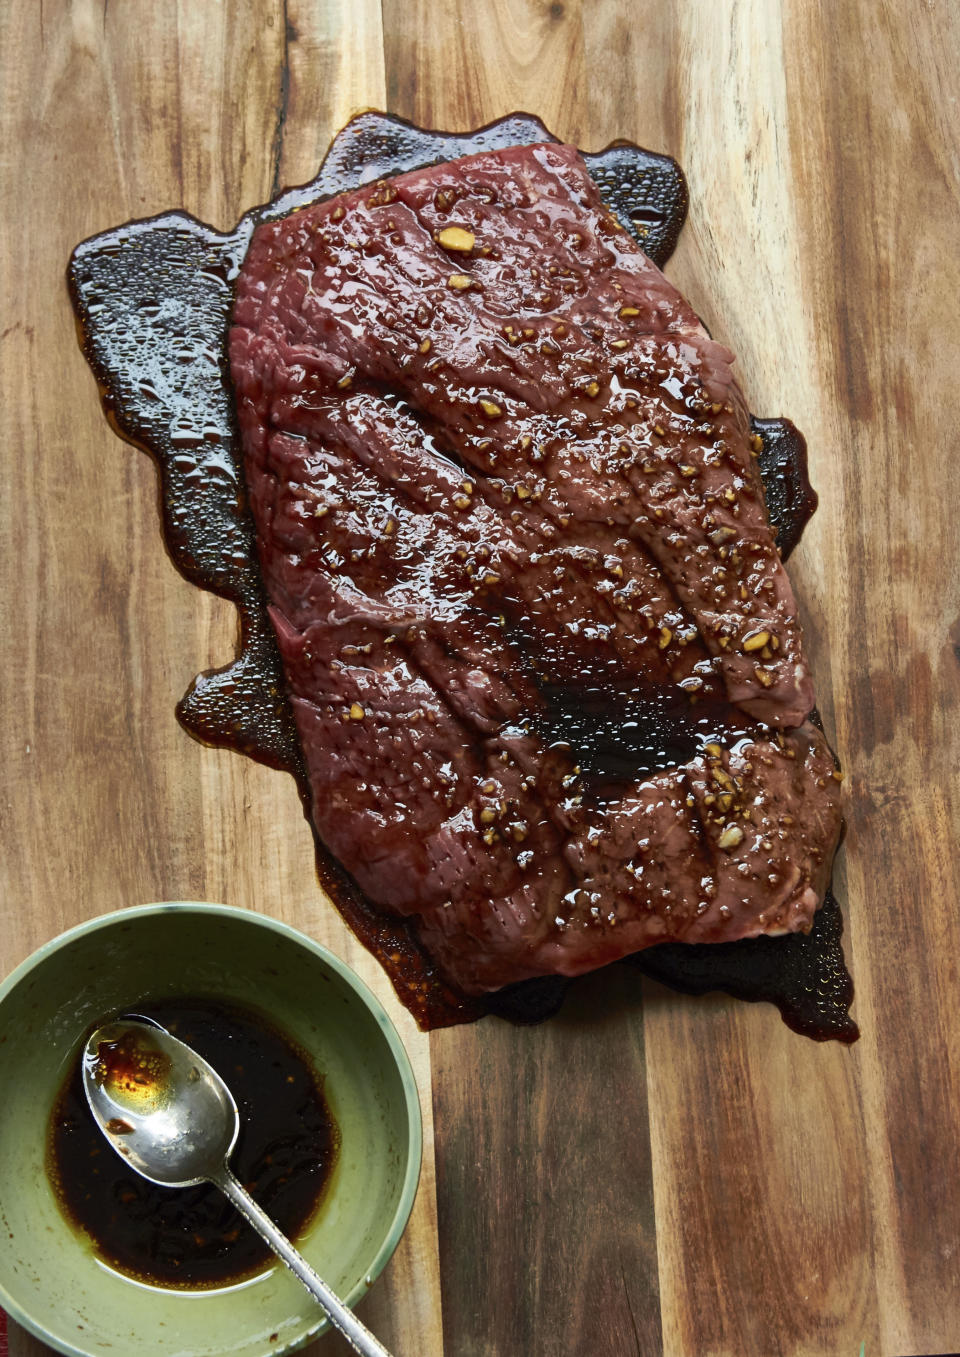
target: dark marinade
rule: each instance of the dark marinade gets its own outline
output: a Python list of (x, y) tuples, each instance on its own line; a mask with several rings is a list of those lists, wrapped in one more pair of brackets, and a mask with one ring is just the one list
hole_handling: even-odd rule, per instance
[[(467, 135), (427, 132), (386, 114), (368, 113), (353, 119), (334, 141), (316, 179), (245, 215), (232, 233), (219, 233), (180, 211), (123, 226), (82, 243), (71, 257), (68, 278), (86, 356), (97, 378), (107, 416), (118, 434), (154, 456), (160, 471), (164, 536), (174, 563), (187, 579), (236, 603), (240, 617), (240, 653), (229, 666), (199, 675), (176, 709), (182, 726), (205, 743), (233, 748), (296, 777), (309, 821), (309, 793), (277, 648), (267, 615), (246, 497), (225, 348), (235, 280), (256, 224), (378, 179), (477, 152), (553, 139), (538, 120), (518, 113)], [(628, 964), (680, 991), (697, 994), (720, 990), (744, 999), (774, 1002), (790, 1027), (817, 1040), (855, 1041), (859, 1031), (848, 1014), (854, 991), (842, 957), (840, 909), (829, 891), (809, 933), (708, 945), (662, 944), (617, 964)], [(431, 964), (405, 921), (376, 912), (317, 838), (317, 875), (347, 921), (387, 970), (401, 999), (425, 1029), (472, 1020), (491, 1012), (515, 1022), (540, 1022), (558, 1010), (571, 981), (560, 976), (529, 980), (477, 999), (455, 992)], [(708, 714), (700, 711), (694, 722), (657, 702), (634, 701), (625, 724), (612, 731), (604, 704), (571, 713), (560, 692), (545, 692), (545, 716), (604, 778), (663, 766), (703, 739)], [(663, 268), (675, 245), (688, 209), (686, 183), (676, 162), (625, 142), (584, 158), (606, 201), (656, 264)], [(807, 477), (805, 440), (788, 420), (751, 420), (764, 445), (758, 459), (770, 516), (785, 560), (817, 505)]]
[[(209, 1184), (176, 1190), (149, 1183), (115, 1153), (95, 1123), (85, 1100), (79, 1057), (64, 1085), (51, 1116), (47, 1157), (48, 1171), (66, 1216), (91, 1239), (98, 1255), (116, 1269), (149, 1284), (183, 1288), (207, 1288), (231, 1284), (276, 1262), (273, 1253), (218, 1189)], [(241, 1006), (198, 998), (181, 998), (138, 1004), (137, 1014), (157, 1021), (203, 1056), (224, 1078), (240, 1110), (240, 1134), (230, 1164), (237, 1176), (289, 1237), (296, 1238), (306, 1228), (319, 1205), (337, 1157), (339, 1134), (326, 1102), (321, 1084), (304, 1054), (260, 1015)]]

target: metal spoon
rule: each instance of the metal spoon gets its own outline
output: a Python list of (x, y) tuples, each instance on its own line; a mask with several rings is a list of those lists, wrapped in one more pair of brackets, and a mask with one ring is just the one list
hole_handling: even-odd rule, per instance
[(151, 1182), (170, 1187), (191, 1187), (208, 1180), (223, 1192), (322, 1306), (333, 1325), (363, 1357), (390, 1357), (389, 1353), (332, 1291), (235, 1178), (227, 1163), (239, 1133), (239, 1111), (229, 1089), (214, 1069), (193, 1050), (156, 1023), (123, 1019), (100, 1027), (87, 1041), (82, 1058), (84, 1088), (91, 1112), (110, 1144), (134, 1169)]

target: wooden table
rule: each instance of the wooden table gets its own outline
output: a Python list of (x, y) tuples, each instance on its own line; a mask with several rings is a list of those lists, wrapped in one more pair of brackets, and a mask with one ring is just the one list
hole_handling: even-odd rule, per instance
[[(903, 1357), (960, 1350), (960, 1034), (958, 873), (960, 658), (955, 397), (960, 385), (959, 9), (936, 0), (694, 0), (676, 5), (648, 0), (151, 0), (7, 0), (0, 8), (3, 87), (0, 360), (3, 370), (0, 811), (3, 973), (59, 930), (121, 905), (166, 899), (213, 899), (268, 912), (324, 941), (364, 975), (393, 1013), (416, 1066), (427, 1133), (420, 1195), (401, 1247), (361, 1313), (401, 1357), (858, 1357)], [(848, 836), (836, 871), (863, 1038), (852, 1050), (793, 1036), (769, 1007), (684, 998), (615, 973), (586, 981), (556, 1021), (527, 1031), (493, 1021), (423, 1036), (322, 896), (292, 779), (190, 741), (174, 721), (174, 704), (196, 671), (231, 657), (237, 623), (230, 607), (184, 583), (160, 543), (154, 467), (110, 432), (77, 345), (62, 272), (72, 245), (97, 230), (176, 205), (225, 228), (246, 208), (313, 174), (333, 132), (362, 107), (382, 107), (428, 125), (465, 130), (519, 107), (587, 150), (622, 136), (677, 156), (690, 179), (691, 215), (669, 271), (714, 331), (738, 352), (740, 380), (757, 414), (789, 414), (806, 433), (821, 507), (791, 563), (827, 726), (846, 764)], [(44, 1350), (18, 1330), (9, 1339), (15, 1357)], [(309, 1351), (345, 1352), (335, 1337)]]

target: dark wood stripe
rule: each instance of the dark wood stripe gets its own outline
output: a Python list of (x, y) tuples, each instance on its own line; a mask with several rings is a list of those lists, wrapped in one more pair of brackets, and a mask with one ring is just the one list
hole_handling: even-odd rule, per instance
[(569, 1357), (659, 1357), (662, 1351), (642, 1013), (638, 979), (618, 968), (579, 982), (558, 1017), (539, 1027), (515, 1028), (496, 1019), (431, 1034), (444, 1337), (444, 1352), (452, 1356), (535, 1354)]

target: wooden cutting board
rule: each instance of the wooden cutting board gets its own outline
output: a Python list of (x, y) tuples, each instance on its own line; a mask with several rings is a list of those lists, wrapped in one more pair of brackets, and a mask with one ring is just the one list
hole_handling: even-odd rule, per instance
[[(960, 1350), (960, 901), (958, 897), (960, 626), (957, 529), (960, 248), (960, 10), (938, 0), (741, 0), (260, 0), (4, 0), (0, 12), (4, 121), (0, 140), (2, 448), (0, 904), (3, 973), (55, 933), (100, 912), (157, 899), (210, 899), (261, 910), (306, 929), (358, 968), (393, 1013), (416, 1066), (428, 1135), (420, 1193), (404, 1242), (361, 1313), (400, 1357), (901, 1357)], [(494, 1021), (423, 1036), (320, 894), (309, 835), (291, 778), (193, 743), (174, 722), (174, 704), (196, 671), (230, 659), (237, 625), (230, 607), (184, 583), (163, 554), (153, 465), (110, 433), (76, 342), (62, 271), (76, 241), (128, 218), (179, 206), (223, 228), (279, 188), (311, 178), (333, 132), (362, 107), (384, 108), (429, 126), (466, 130), (519, 107), (539, 115), (555, 134), (592, 151), (621, 136), (676, 156), (689, 176), (691, 214), (669, 272), (717, 335), (737, 350), (742, 387), (758, 415), (789, 414), (806, 434), (821, 507), (791, 562), (825, 720), (846, 767), (848, 837), (836, 868), (863, 1037), (851, 1050), (791, 1034), (769, 1006), (686, 999), (618, 972), (585, 981), (555, 1021), (527, 1030)], [(45, 1351), (18, 1329), (9, 1336), (13, 1357)], [(333, 1337), (310, 1352), (345, 1353)]]

